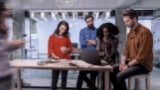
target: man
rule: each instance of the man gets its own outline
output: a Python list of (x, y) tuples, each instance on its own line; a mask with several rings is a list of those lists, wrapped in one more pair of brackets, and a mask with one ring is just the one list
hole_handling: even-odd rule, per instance
[(94, 20), (93, 16), (89, 15), (85, 17), (85, 21), (88, 26), (84, 28), (80, 31), (80, 38), (79, 36), (80, 40), (80, 43), (81, 49), (96, 49), (96, 33), (97, 31), (94, 25)]
[(148, 29), (142, 25), (138, 23), (138, 17), (135, 10), (125, 10), (123, 13), (123, 20), (125, 24), (130, 30), (129, 34), (127, 35), (127, 39), (125, 47), (122, 58), (121, 59), (121, 63), (120, 65), (113, 68), (113, 72), (111, 72), (111, 80), (113, 84), (114, 88), (114, 90), (127, 90), (125, 82), (125, 78), (126, 79), (132, 76), (142, 74), (146, 74), (152, 71), (153, 51), (152, 53), (153, 43), (153, 38), (151, 33), (149, 29)]
[(8, 55), (9, 55), (11, 51), (15, 51), (14, 50), (19, 48), (23, 46), (24, 44), (24, 40), (18, 39), (20, 40), (9, 41), (11, 42), (7, 41), (8, 35), (8, 28), (6, 24), (5, 25), (5, 21), (10, 14), (7, 8), (6, 9), (6, 5), (5, 2), (0, 2), (0, 90), (11, 90), (12, 75), (11, 68), (9, 64), (10, 59)]
[[(80, 41), (80, 45), (82, 50), (85, 49), (96, 49), (96, 35), (97, 31), (94, 25), (94, 20), (93, 16), (89, 15), (88, 14), (85, 18), (85, 21), (87, 25), (87, 27), (83, 28), (80, 32), (80, 38), (79, 36)], [(96, 76), (97, 76), (97, 72), (93, 71), (80, 71), (78, 78), (77, 85), (77, 89), (75, 90), (80, 90), (82, 85), (83, 80), (86, 81), (87, 85), (91, 88), (93, 89), (91, 90), (96, 90), (96, 88), (94, 84), (95, 84)], [(87, 74), (90, 74), (90, 78), (87, 77)]]

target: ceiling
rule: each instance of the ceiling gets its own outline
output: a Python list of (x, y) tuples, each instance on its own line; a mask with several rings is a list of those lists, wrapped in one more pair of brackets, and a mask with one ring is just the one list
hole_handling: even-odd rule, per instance
[(160, 7), (160, 0), (9, 0), (14, 4), (15, 8), (19, 8), (31, 10), (109, 10), (117, 8), (123, 8), (127, 7), (139, 9), (159, 9)]
[(74, 18), (77, 16), (79, 16), (79, 18), (83, 18), (85, 15), (86, 14), (90, 13), (94, 15), (94, 16), (98, 18), (99, 17), (107, 18), (112, 13), (107, 13), (116, 9), (117, 8), (132, 8), (138, 10), (150, 10), (159, 11), (158, 14), (159, 17), (160, 13), (159, 12), (160, 6), (160, 0), (9, 0), (17, 11), (20, 9), (29, 11), (30, 12), (30, 16), (34, 18), (35, 16), (46, 17), (47, 15), (52, 17), (53, 18), (61, 17), (65, 18), (66, 17), (70, 17)]
[(155, 10), (156, 9), (160, 9), (160, 0), (138, 0), (138, 2), (130, 6), (131, 8), (144, 9), (150, 9), (148, 10), (152, 9)]

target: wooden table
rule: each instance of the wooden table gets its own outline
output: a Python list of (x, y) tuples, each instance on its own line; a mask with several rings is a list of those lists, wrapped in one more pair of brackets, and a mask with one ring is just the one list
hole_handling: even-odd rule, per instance
[(42, 65), (40, 65), (36, 64), (40, 61), (43, 61), (39, 59), (37, 60), (28, 59), (24, 60), (17, 59), (10, 62), (11, 67), (15, 68), (17, 71), (17, 86), (18, 90), (22, 90), (21, 81), (21, 69), (45, 69), (60, 70), (88, 70), (92, 71), (105, 72), (105, 90), (109, 90), (110, 89), (109, 78), (109, 73), (112, 69), (112, 67), (110, 66), (104, 66), (90, 65), (89, 67), (85, 67), (81, 66), (83, 67), (73, 66), (72, 66), (68, 64), (72, 61), (66, 61), (66, 60), (62, 62), (62, 61), (54, 63), (50, 63)]

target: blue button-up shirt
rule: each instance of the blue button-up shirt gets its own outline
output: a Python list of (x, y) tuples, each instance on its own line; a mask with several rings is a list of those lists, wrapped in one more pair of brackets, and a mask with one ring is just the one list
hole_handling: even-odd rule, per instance
[(97, 32), (96, 28), (94, 29), (93, 29), (86, 27), (87, 28), (83, 28), (80, 32), (80, 35), (79, 36), (81, 49), (96, 49), (96, 45), (91, 45), (87, 46), (87, 42), (86, 41), (87, 39), (96, 40), (96, 32)]

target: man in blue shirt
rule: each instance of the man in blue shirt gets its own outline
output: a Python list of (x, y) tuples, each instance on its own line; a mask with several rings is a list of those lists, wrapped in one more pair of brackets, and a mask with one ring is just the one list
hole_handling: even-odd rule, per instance
[[(87, 25), (88, 26), (84, 28), (80, 31), (80, 35), (79, 36), (81, 49), (96, 49), (96, 35), (97, 31), (94, 25), (94, 20), (93, 16), (89, 15), (88, 14), (85, 18), (85, 21)], [(97, 87), (95, 86), (95, 82), (97, 74), (97, 72), (93, 71), (80, 71), (79, 74), (77, 82), (77, 85), (76, 90), (81, 90), (82, 83), (84, 80), (87, 84), (87, 86), (88, 86), (93, 90), (97, 90)], [(88, 79), (87, 74), (90, 74), (90, 76)]]
[(89, 15), (87, 17), (86, 15), (85, 22), (86, 22), (88, 26), (84, 28), (80, 31), (80, 35), (79, 36), (81, 49), (96, 49), (96, 33), (97, 31), (94, 25), (94, 20), (93, 16)]

